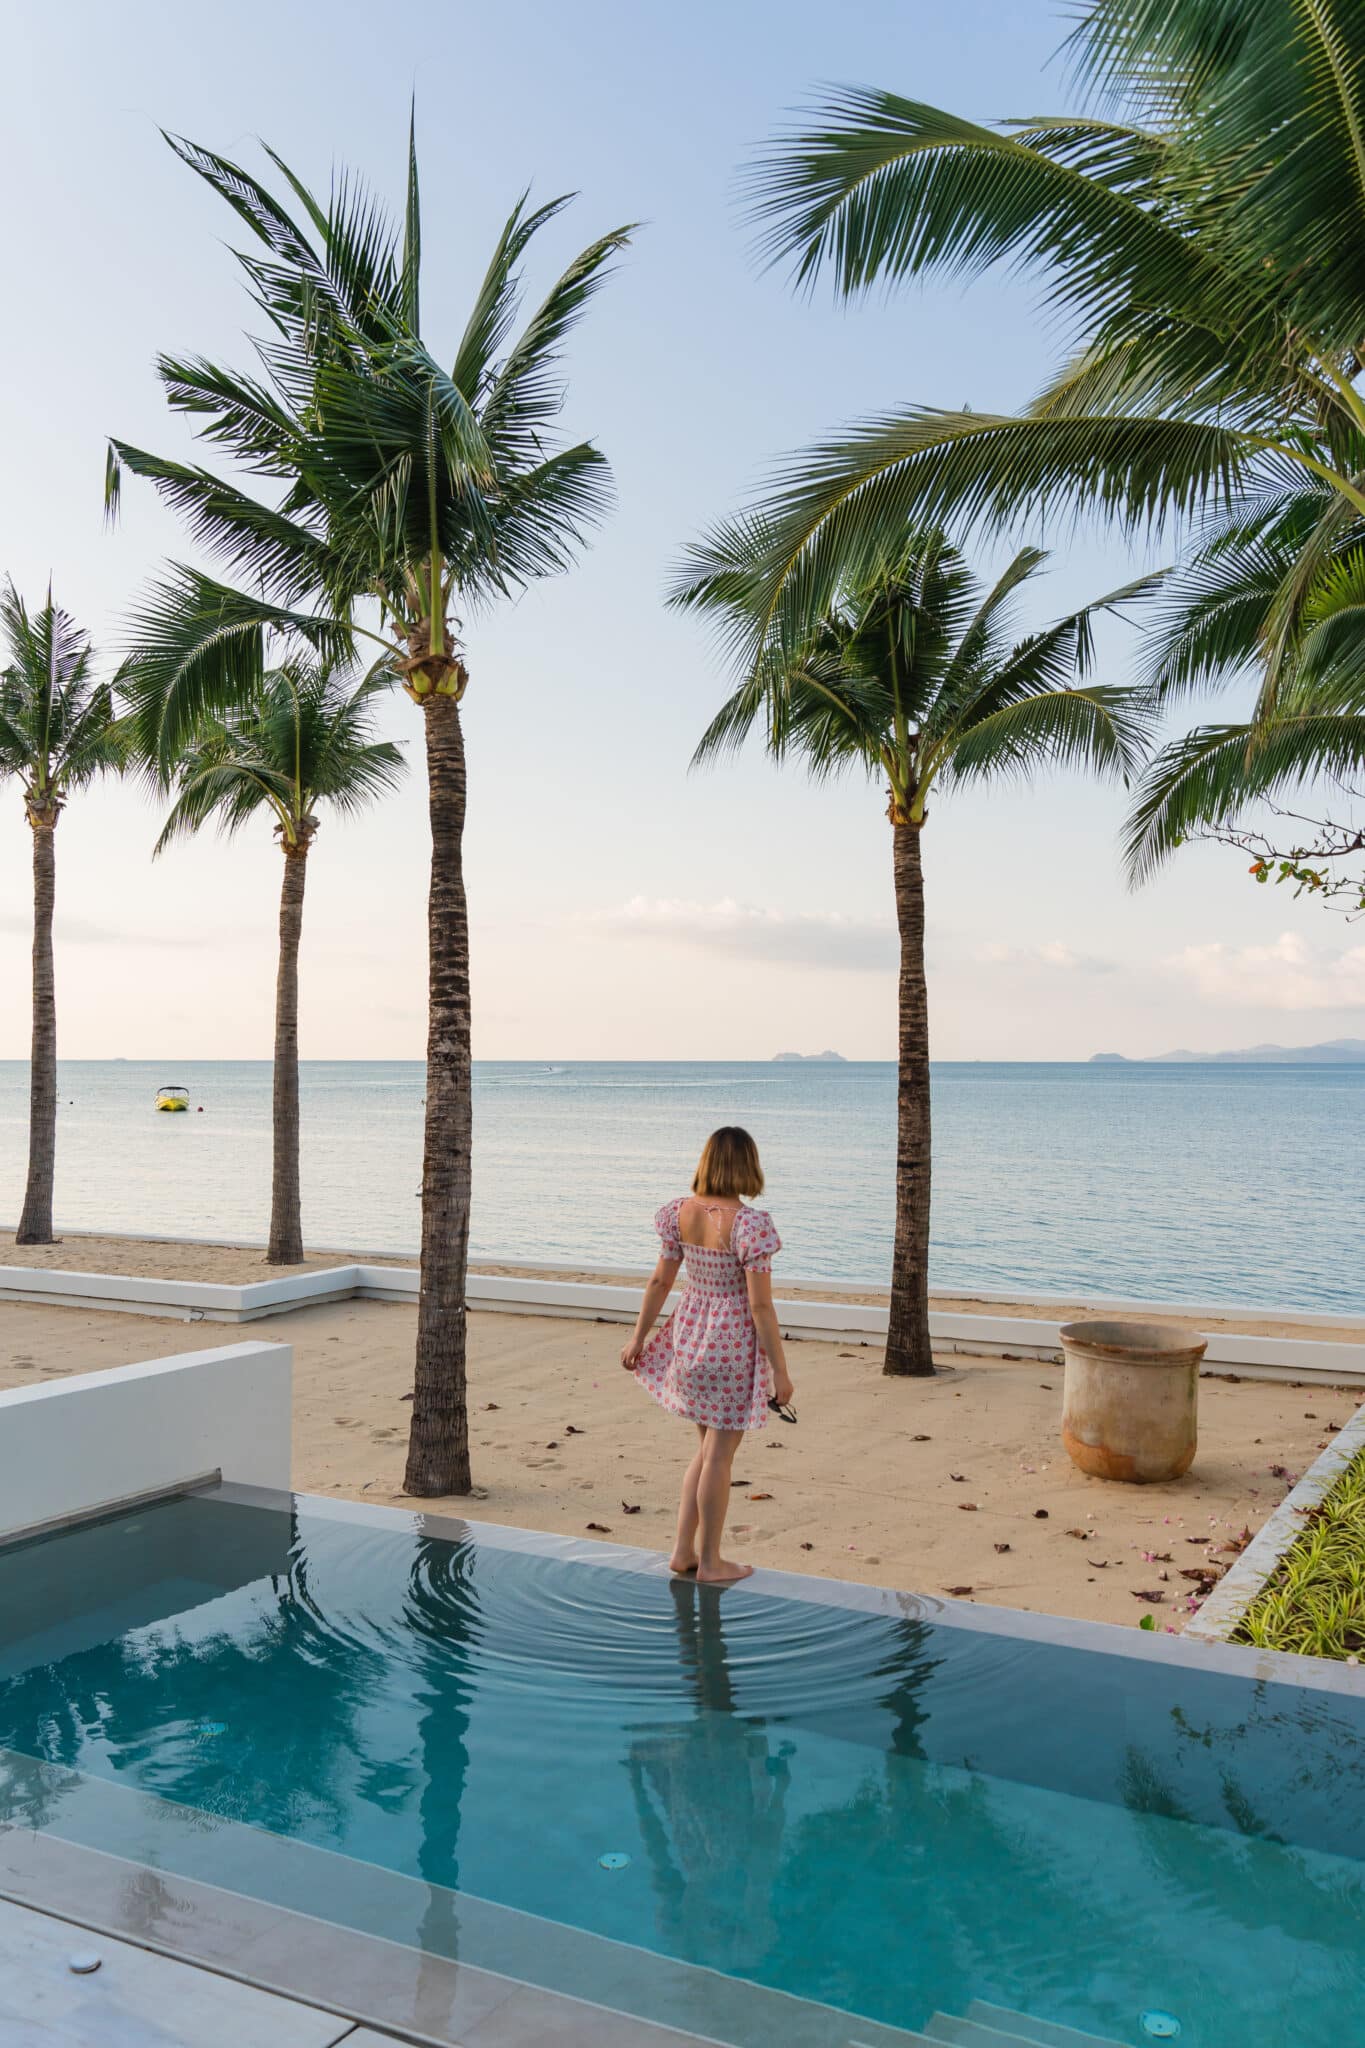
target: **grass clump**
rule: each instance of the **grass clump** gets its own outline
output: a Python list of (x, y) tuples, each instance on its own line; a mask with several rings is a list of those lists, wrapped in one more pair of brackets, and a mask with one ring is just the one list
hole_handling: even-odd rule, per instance
[(1239, 1624), (1232, 1640), (1272, 1649), (1339, 1659), (1365, 1657), (1365, 1455), (1363, 1451), (1349, 1466), (1322, 1502), (1305, 1516), (1303, 1529)]

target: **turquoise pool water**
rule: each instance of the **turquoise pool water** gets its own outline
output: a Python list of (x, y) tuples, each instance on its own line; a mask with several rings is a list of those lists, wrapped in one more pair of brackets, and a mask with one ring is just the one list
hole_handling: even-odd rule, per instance
[[(566, 1928), (911, 2030), (982, 2001), (1144, 2048), (1143, 2011), (1176, 2015), (1188, 2048), (1302, 2048), (1348, 2036), (1365, 1982), (1365, 1699), (1170, 1665), (1139, 1641), (1124, 1655), (735, 1588), (719, 1595), (659, 1574), (505, 1547), (502, 1538), (438, 1541), (407, 1518), (367, 1518), (309, 1499), (272, 1507), (212, 1495), (173, 1501), (0, 1554), (0, 1820), (28, 1821), (138, 1858), (159, 1811), (192, 1817), (156, 1840), (155, 1861), (269, 1899), (278, 1838), (419, 1882), (425, 1908), (400, 1930), (390, 1912), (372, 1931), (442, 1949), (455, 1922), (430, 1907), (448, 1894), (509, 1912), (497, 1925), (555, 1928), (528, 1974), (553, 1984)], [(365, 1885), (349, 1890), (345, 1915), (365, 1925)], [(457, 1952), (478, 1964), (476, 1910)]]

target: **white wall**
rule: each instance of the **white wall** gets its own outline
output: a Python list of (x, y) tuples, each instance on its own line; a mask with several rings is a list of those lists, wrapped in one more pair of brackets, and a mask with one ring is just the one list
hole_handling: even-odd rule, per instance
[(219, 1470), (225, 1479), (286, 1490), (291, 1482), (292, 1346), (251, 1341), (0, 1392), (0, 1536)]

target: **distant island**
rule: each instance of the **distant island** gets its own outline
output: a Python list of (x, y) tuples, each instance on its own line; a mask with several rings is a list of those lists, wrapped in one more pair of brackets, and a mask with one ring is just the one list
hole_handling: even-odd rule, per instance
[(1091, 1056), (1090, 1064), (1219, 1063), (1293, 1064), (1321, 1064), (1365, 1062), (1365, 1039), (1342, 1038), (1307, 1046), (1289, 1047), (1268, 1043), (1242, 1049), (1213, 1052), (1199, 1052), (1181, 1049), (1163, 1054), (1132, 1059), (1118, 1053), (1099, 1053)]
[(811, 1055), (792, 1051), (785, 1051), (773, 1056), (774, 1063), (800, 1063), (821, 1062), (846, 1063), (844, 1055), (829, 1049)]

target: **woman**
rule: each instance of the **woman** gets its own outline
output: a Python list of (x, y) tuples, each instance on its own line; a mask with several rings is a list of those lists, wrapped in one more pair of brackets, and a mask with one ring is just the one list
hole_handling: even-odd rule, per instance
[[(726, 1584), (749, 1576), (754, 1567), (724, 1559), (720, 1545), (730, 1494), (733, 1459), (745, 1430), (765, 1427), (769, 1406), (784, 1407), (794, 1394), (771, 1292), (771, 1258), (782, 1246), (768, 1212), (747, 1207), (743, 1197), (761, 1194), (764, 1180), (754, 1139), (739, 1127), (722, 1127), (707, 1139), (692, 1184), (694, 1194), (667, 1203), (654, 1218), (663, 1250), (644, 1294), (635, 1332), (620, 1354), (622, 1366), (635, 1374), (662, 1407), (695, 1423), (700, 1442), (684, 1477), (671, 1568), (706, 1583)], [(688, 1281), (678, 1308), (658, 1332), (648, 1336), (684, 1262)]]

